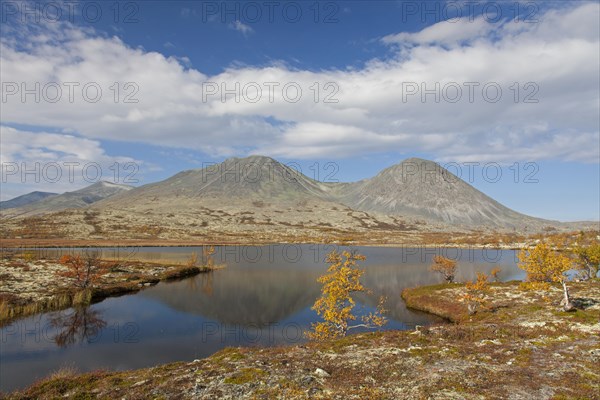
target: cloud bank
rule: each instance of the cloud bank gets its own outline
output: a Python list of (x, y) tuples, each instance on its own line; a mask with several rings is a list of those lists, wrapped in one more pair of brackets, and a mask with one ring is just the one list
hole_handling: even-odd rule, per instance
[[(384, 152), (433, 154), (440, 161), (507, 161), (553, 159), (586, 162), (599, 162), (599, 123), (600, 4), (573, 2), (572, 6), (547, 11), (536, 24), (506, 20), (492, 24), (481, 19), (440, 22), (415, 33), (394, 33), (379, 39), (390, 50), (387, 58), (370, 60), (363, 68), (314, 71), (297, 69), (275, 63), (267, 67), (233, 66), (212, 77), (188, 66), (181, 60), (130, 46), (117, 37), (108, 37), (95, 31), (66, 23), (6, 26), (1, 39), (2, 111), (2, 160), (44, 157), (40, 142), (54, 142), (65, 153), (92, 160), (107, 157), (100, 146), (103, 139), (198, 150), (212, 157), (255, 154), (292, 158), (347, 157)], [(19, 125), (51, 127), (58, 133), (41, 133), (10, 128)], [(242, 25), (234, 28), (247, 35)]]

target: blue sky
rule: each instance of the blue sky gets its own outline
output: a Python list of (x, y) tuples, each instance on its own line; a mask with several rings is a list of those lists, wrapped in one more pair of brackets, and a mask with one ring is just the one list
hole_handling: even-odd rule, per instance
[[(515, 210), (540, 217), (563, 220), (599, 219), (600, 197), (600, 105), (598, 1), (500, 3), (360, 1), (330, 2), (202, 2), (146, 1), (114, 3), (81, 2), (72, 10), (56, 2), (1, 2), (2, 27), (1, 71), (3, 96), (0, 116), (3, 172), (1, 200), (34, 190), (68, 191), (90, 184), (77, 175), (71, 183), (65, 176), (64, 163), (101, 164), (104, 180), (114, 180), (112, 164), (122, 169), (137, 164), (135, 177), (141, 184), (163, 179), (183, 170), (231, 157), (263, 154), (300, 167), (307, 176), (352, 181), (370, 177), (386, 167), (413, 156), (432, 159), (444, 165), (459, 165), (466, 181), (471, 162), (474, 186)], [(16, 167), (31, 168), (35, 163), (63, 165), (63, 178), (55, 182), (6, 172)], [(80, 88), (92, 84), (103, 91), (95, 103), (86, 99)], [(30, 89), (40, 85), (38, 102), (33, 94), (22, 96), (23, 82)], [(503, 173), (500, 179), (484, 176), (499, 165)], [(77, 84), (70, 100), (65, 82)], [(236, 91), (239, 100), (232, 94), (221, 97), (223, 88)], [(285, 98), (283, 88), (291, 85), (292, 95)], [(273, 89), (274, 101), (269, 101), (269, 83)], [(298, 86), (303, 93), (291, 101)], [(493, 97), (498, 87), (503, 95)]]

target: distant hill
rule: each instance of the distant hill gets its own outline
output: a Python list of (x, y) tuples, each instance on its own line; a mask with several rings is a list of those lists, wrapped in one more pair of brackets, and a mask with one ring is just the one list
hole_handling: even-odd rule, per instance
[[(233, 158), (206, 168), (181, 172), (163, 181), (142, 186), (97, 203), (93, 207), (109, 209), (119, 204), (138, 208), (144, 205), (151, 210), (188, 209), (206, 205), (236, 205), (240, 211), (252, 211), (258, 208), (270, 207), (285, 210), (288, 206), (309, 202), (322, 209), (331, 209), (338, 206), (369, 213), (416, 218), (439, 223), (468, 226), (483, 226), (491, 228), (527, 228), (536, 229), (561, 223), (527, 216), (509, 209), (478, 190), (432, 161), (416, 158), (409, 159), (383, 170), (376, 177), (352, 183), (323, 183), (314, 180), (269, 157), (253, 156), (245, 158)], [(327, 218), (326, 214), (319, 218)]]
[(309, 201), (322, 202), (329, 202), (328, 186), (305, 176), (269, 157), (251, 156), (246, 158), (231, 158), (221, 163), (201, 169), (183, 171), (165, 180), (136, 188), (96, 204), (96, 208), (112, 207), (118, 203), (129, 205), (151, 205), (153, 209), (188, 207), (192, 205), (215, 204), (227, 205), (234, 204), (251, 208), (272, 206), (276, 208)]
[(86, 207), (100, 200), (107, 198), (116, 194), (130, 190), (132, 186), (111, 183), (104, 181), (100, 181), (84, 188), (71, 192), (67, 192), (59, 195), (49, 196), (40, 200), (21, 207), (13, 208), (5, 211), (8, 215), (15, 216), (26, 216), (50, 213), (69, 209)]
[[(177, 238), (203, 237), (213, 231), (228, 232), (232, 235), (265, 236), (278, 229), (283, 235), (309, 229), (325, 236), (331, 233), (342, 236), (357, 230), (368, 232), (375, 230), (399, 232), (430, 231), (451, 231), (459, 228), (529, 232), (551, 229), (586, 229), (594, 223), (563, 223), (528, 216), (507, 208), (432, 161), (412, 158), (385, 169), (372, 178), (352, 183), (324, 183), (316, 181), (269, 157), (253, 156), (244, 158), (232, 158), (205, 168), (184, 171), (162, 181), (134, 188), (101, 181), (84, 189), (47, 198), (25, 206), (3, 211), (3, 215), (15, 217), (50, 213), (67, 209), (89, 209), (98, 214), (98, 221), (106, 235), (118, 228), (125, 237), (130, 229), (135, 237), (145, 237), (157, 232), (167, 232)], [(81, 224), (90, 225), (82, 219)]]
[(545, 226), (559, 224), (559, 221), (552, 221), (531, 217), (514, 211), (499, 203), (432, 161), (416, 158), (411, 158), (385, 169), (373, 178), (347, 185), (338, 198), (339, 201), (354, 209), (391, 215), (415, 216), (428, 220), (460, 225), (512, 228), (517, 228), (526, 226), (538, 228)]
[(34, 191), (14, 198), (9, 200), (3, 201), (0, 202), (0, 209), (8, 209), (20, 207), (28, 205), (34, 203), (52, 196), (56, 196), (57, 193)]

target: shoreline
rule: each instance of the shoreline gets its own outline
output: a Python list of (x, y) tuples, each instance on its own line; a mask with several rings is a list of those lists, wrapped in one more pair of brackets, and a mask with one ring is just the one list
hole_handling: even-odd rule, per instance
[[(117, 261), (103, 258), (102, 262), (114, 264), (114, 271), (107, 274), (96, 286), (80, 290), (64, 284), (51, 286), (55, 274), (62, 268), (58, 262), (45, 259), (27, 262), (21, 259), (13, 260), (1, 259), (0, 263), (4, 271), (3, 286), (0, 296), (0, 327), (4, 327), (18, 320), (42, 313), (62, 310), (78, 306), (86, 306), (100, 302), (105, 299), (135, 293), (164, 281), (170, 281), (188, 278), (198, 274), (211, 272), (213, 270), (202, 266), (189, 266), (178, 264), (170, 264), (147, 261)], [(40, 282), (33, 281), (21, 283), (23, 271), (29, 272), (33, 268), (33, 273), (46, 274), (45, 279)], [(21, 285), (28, 285), (32, 283), (37, 287), (25, 294), (20, 290)]]
[(410, 248), (420, 247), (425, 248), (437, 248), (441, 247), (448, 248), (473, 249), (508, 250), (519, 250), (526, 246), (526, 243), (514, 243), (503, 245), (486, 244), (444, 243), (393, 242), (387, 243), (375, 243), (363, 241), (354, 241), (350, 242), (336, 241), (263, 241), (246, 242), (238, 241), (204, 241), (200, 242), (159, 240), (155, 241), (147, 241), (125, 240), (115, 241), (105, 240), (101, 241), (85, 240), (36, 240), (32, 243), (27, 239), (2, 239), (1, 250), (7, 249), (37, 249), (80, 248), (154, 248), (194, 247), (207, 246), (240, 246), (257, 247), (283, 245), (334, 245), (348, 247), (352, 246), (369, 247), (387, 247)]
[[(329, 341), (274, 347), (246, 347), (226, 348), (204, 359), (178, 362), (125, 371), (95, 371), (82, 374), (63, 372), (37, 382), (25, 389), (8, 394), (7, 399), (70, 397), (87, 396), (91, 398), (149, 397), (206, 398), (335, 398), (411, 399), (418, 398), (504, 398), (507, 393), (518, 393), (518, 398), (581, 398), (598, 399), (600, 375), (596, 367), (600, 357), (600, 281), (571, 284), (574, 299), (588, 299), (587, 305), (573, 313), (557, 312), (557, 305), (544, 299), (546, 294), (520, 290), (517, 282), (493, 283), (489, 301), (495, 306), (469, 316), (465, 305), (458, 303), (455, 296), (465, 289), (463, 284), (424, 286), (406, 289), (402, 296), (410, 299), (413, 308), (424, 310), (436, 306), (438, 311), (432, 313), (449, 317), (455, 322), (418, 328), (414, 331), (391, 331), (356, 334)], [(560, 288), (552, 287), (548, 293), (553, 298), (560, 294)]]

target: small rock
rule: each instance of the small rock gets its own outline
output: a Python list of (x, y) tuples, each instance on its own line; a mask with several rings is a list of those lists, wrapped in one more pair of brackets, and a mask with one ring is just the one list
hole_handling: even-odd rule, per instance
[(320, 368), (316, 368), (314, 372), (315, 375), (319, 377), (329, 377), (330, 375), (329, 373), (324, 370)]
[(132, 387), (135, 387), (140, 386), (146, 383), (148, 381), (146, 380), (142, 380), (144, 381), (140, 381), (133, 384)]
[(303, 386), (307, 386), (311, 384), (315, 379), (315, 378), (309, 375), (302, 377), (300, 380), (301, 385)]

